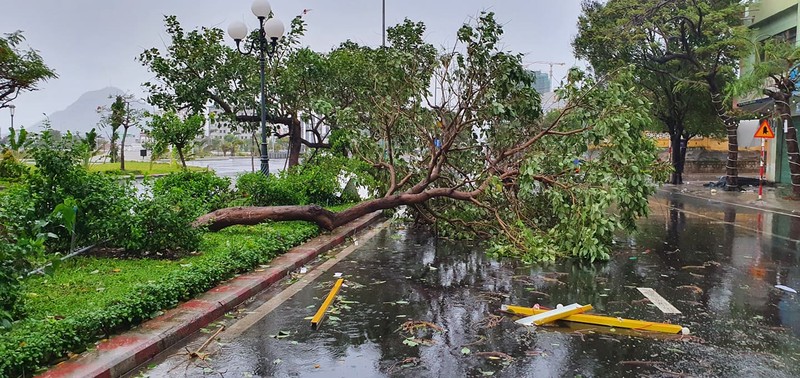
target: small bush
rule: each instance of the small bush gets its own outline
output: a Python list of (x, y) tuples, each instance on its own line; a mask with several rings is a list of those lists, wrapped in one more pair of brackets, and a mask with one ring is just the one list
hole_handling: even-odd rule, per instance
[(24, 164), (18, 161), (10, 151), (6, 150), (2, 155), (2, 159), (0, 161), (0, 178), (11, 181), (15, 181), (20, 179), (27, 173), (29, 168)]
[(308, 198), (303, 187), (293, 180), (285, 178), (285, 174), (282, 173), (278, 176), (272, 175), (268, 177), (260, 173), (248, 173), (238, 178), (237, 185), (237, 191), (239, 195), (247, 199), (245, 204), (255, 206), (299, 205), (308, 203)]
[[(66, 137), (59, 143), (44, 138), (33, 151), (37, 169), (31, 173), (27, 181), (33, 204), (33, 217), (27, 220), (28, 224), (38, 219), (53, 220), (51, 216), (54, 208), (69, 198), (75, 198), (77, 210), (74, 238), (76, 245), (88, 245), (108, 239), (119, 229), (119, 222), (125, 218), (133, 204), (135, 197), (133, 188), (129, 182), (98, 173), (90, 173), (79, 163), (75, 142)], [(70, 245), (71, 236), (64, 227), (59, 227), (55, 222), (43, 230), (59, 236), (47, 245), (49, 250), (66, 250)]]
[[(247, 174), (240, 177), (237, 183), (237, 191), (239, 195), (248, 199), (247, 204), (257, 206), (297, 205), (314, 204), (325, 206), (332, 206), (360, 201), (355, 186), (369, 180), (361, 180), (364, 173), (353, 161), (344, 158), (325, 155), (318, 157), (301, 165), (268, 177), (258, 173)], [(347, 180), (344, 189), (341, 180)]]
[(202, 236), (202, 231), (193, 227), (191, 223), (200, 215), (205, 212), (205, 208), (198, 199), (192, 198), (192, 194), (176, 187), (166, 192), (162, 189), (151, 198), (145, 197), (137, 200), (130, 212), (120, 224), (120, 228), (116, 231), (118, 235), (110, 244), (122, 247), (129, 251), (140, 252), (144, 255), (148, 255), (152, 253), (169, 252), (170, 254), (195, 251), (198, 247)]
[(173, 173), (156, 180), (152, 188), (155, 195), (161, 195), (167, 193), (175, 188), (179, 188), (186, 194), (198, 200), (203, 206), (206, 212), (226, 207), (228, 202), (233, 198), (230, 179), (220, 177), (211, 172), (198, 172), (185, 171), (177, 173)]
[(34, 220), (34, 206), (30, 193), (24, 185), (13, 185), (0, 193), (0, 328), (6, 328), (10, 325), (9, 321), (19, 318), (21, 314), (20, 285), (21, 280), (32, 267), (31, 261), (40, 260), (44, 253), (44, 245), (47, 235), (41, 232), (47, 221)]

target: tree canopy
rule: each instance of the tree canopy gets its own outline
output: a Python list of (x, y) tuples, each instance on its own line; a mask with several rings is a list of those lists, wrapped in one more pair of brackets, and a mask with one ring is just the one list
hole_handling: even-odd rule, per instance
[(619, 38), (620, 23), (627, 22), (631, 5), (630, 1), (612, 1), (606, 4), (595, 1), (587, 1), (582, 4), (583, 14), (579, 17), (578, 34), (572, 42), (577, 57), (588, 60), (596, 73), (603, 74), (610, 72), (623, 65), (632, 64), (637, 87), (652, 103), (652, 115), (657, 124), (651, 126), (652, 131), (667, 132), (670, 136), (673, 172), (670, 182), (674, 184), (681, 184), (687, 141), (696, 136), (720, 135), (723, 127), (711, 103), (711, 96), (706, 88), (692, 83), (685, 77), (691, 70), (687, 63), (680, 61), (657, 63), (655, 58), (664, 55), (664, 46), (659, 43), (657, 25), (648, 23), (640, 25), (640, 38)]
[(183, 119), (173, 112), (165, 112), (167, 113), (151, 115), (151, 119), (148, 123), (148, 135), (153, 141), (152, 147), (154, 151), (163, 151), (170, 146), (174, 148), (174, 152), (178, 154), (183, 167), (186, 168), (185, 156), (186, 152), (190, 149), (197, 137), (202, 134), (204, 127), (204, 118), (200, 115), (192, 115)]
[[(522, 62), (523, 55), (501, 50), (503, 30), (491, 13), (482, 13), (475, 22), (461, 27), (457, 33), (458, 44), (452, 50), (439, 50), (423, 40), (424, 24), (407, 21), (389, 31), (389, 47), (372, 48), (348, 42), (323, 57), (299, 50), (311, 68), (318, 67), (321, 59), (346, 59), (353, 68), (353, 80), (338, 91), (348, 104), (335, 112), (335, 122), (344, 135), (340, 140), (347, 155), (372, 167), (371, 173), (379, 184), (378, 195), (341, 212), (332, 212), (315, 205), (235, 208), (220, 209), (199, 218), (195, 224), (217, 230), (236, 224), (252, 224), (268, 220), (305, 219), (331, 229), (372, 211), (407, 206), (417, 221), (433, 223), (442, 233), (457, 236), (476, 236), (491, 239), (493, 251), (532, 260), (551, 259), (559, 256), (590, 259), (607, 258), (613, 231), (634, 226), (634, 219), (647, 213), (647, 196), (654, 191), (653, 182), (663, 171), (656, 162), (654, 144), (641, 133), (650, 122), (649, 102), (633, 90), (633, 75), (625, 68), (598, 80), (573, 69), (567, 85), (558, 92), (568, 105), (554, 117), (546, 119), (541, 115), (541, 101)], [(430, 91), (431, 82), (442, 95), (432, 99)]]
[(56, 73), (46, 65), (37, 51), (32, 49), (26, 50), (20, 49), (20, 44), (25, 40), (21, 30), (0, 36), (0, 109), (8, 106), (10, 102), (17, 98), (20, 93), (36, 90), (39, 83), (57, 77)]
[[(196, 114), (204, 113), (207, 105), (213, 104), (222, 110), (222, 116), (245, 125), (252, 125), (247, 131), (253, 130), (260, 120), (260, 114), (258, 101), (259, 81), (258, 63), (255, 56), (240, 54), (225, 41), (224, 32), (218, 28), (203, 28), (186, 32), (175, 16), (165, 16), (166, 31), (172, 41), (163, 51), (156, 48), (146, 49), (137, 59), (156, 76), (155, 80), (142, 84), (149, 93), (147, 100), (150, 104), (164, 110), (184, 111)], [(298, 37), (304, 33), (305, 25), (298, 16), (293, 20), (289, 31), (279, 44), (275, 55), (270, 61), (267, 76), (268, 82), (266, 91), (269, 122), (288, 125), (291, 131), (282, 137), (289, 136), (297, 147), (304, 140), (299, 121), (295, 116), (298, 110), (287, 108), (284, 104), (292, 103), (282, 101), (276, 89), (277, 76), (287, 57), (298, 48)], [(292, 160), (295, 165), (299, 154), (299, 146)], [(254, 38), (252, 34), (248, 40)]]
[(738, 122), (732, 110), (732, 102), (724, 99), (725, 88), (735, 81), (739, 60), (747, 54), (747, 31), (742, 23), (743, 5), (738, 0), (676, 0), (653, 2), (643, 2), (635, 0), (612, 0), (605, 2), (592, 0), (583, 2), (583, 14), (579, 20), (579, 33), (573, 43), (577, 55), (588, 60), (599, 74), (624, 64), (634, 64), (637, 83), (654, 104), (654, 116), (672, 136), (674, 174), (672, 182), (679, 183), (683, 157), (677, 153), (681, 140), (686, 141), (696, 135), (711, 135), (727, 133), (729, 144), (727, 171), (730, 186), (735, 187), (737, 151), (736, 129)]

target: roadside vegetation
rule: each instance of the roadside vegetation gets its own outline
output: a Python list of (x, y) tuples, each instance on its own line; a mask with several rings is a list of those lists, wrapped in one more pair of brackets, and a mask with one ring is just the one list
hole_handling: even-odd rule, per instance
[[(309, 159), (302, 170), (266, 178), (259, 173), (243, 175), (237, 187), (232, 188), (230, 179), (216, 176), (213, 172), (181, 170), (156, 179), (144, 179), (145, 190), (137, 191), (129, 180), (119, 180), (115, 174), (87, 169), (81, 158), (87, 140), (69, 135), (57, 139), (45, 131), (22, 151), (36, 163), (32, 168), (10, 158), (1, 166), (17, 172), (0, 195), (0, 376), (30, 376), (43, 367), (92, 347), (97, 341), (129, 328), (205, 291), (236, 274), (251, 270), (319, 233), (319, 226), (305, 222), (269, 222), (254, 226), (233, 227), (215, 234), (191, 225), (198, 216), (226, 206), (322, 203), (340, 211), (346, 202), (360, 200), (354, 192), (342, 190), (340, 183), (342, 159)], [(95, 246), (78, 256), (61, 261), (67, 254)], [(136, 169), (129, 161), (127, 169)]]

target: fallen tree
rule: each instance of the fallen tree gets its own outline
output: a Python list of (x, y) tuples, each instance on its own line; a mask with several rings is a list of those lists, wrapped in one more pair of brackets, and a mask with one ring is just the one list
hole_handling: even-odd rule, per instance
[[(654, 182), (664, 171), (655, 158), (655, 146), (641, 132), (651, 124), (649, 105), (634, 87), (632, 77), (625, 68), (598, 82), (573, 69), (559, 95), (565, 102), (563, 109), (543, 117), (539, 94), (532, 88), (533, 77), (522, 65), (522, 56), (499, 50), (501, 29), (490, 12), (479, 16), (476, 25), (464, 25), (458, 32), (459, 45), (451, 51), (438, 51), (422, 40), (424, 25), (407, 22), (389, 31), (391, 47), (375, 49), (348, 44), (339, 47), (360, 55), (359, 75), (374, 79), (371, 88), (360, 91), (336, 121), (348, 129), (347, 153), (373, 167), (372, 175), (381, 184), (379, 195), (338, 213), (315, 206), (237, 207), (221, 209), (198, 218), (194, 226), (206, 226), (212, 231), (239, 224), (253, 224), (269, 220), (307, 220), (330, 230), (373, 211), (407, 206), (418, 221), (432, 223), (442, 234), (458, 236), (481, 236), (491, 239), (491, 251), (503, 254), (516, 254), (531, 261), (558, 257), (607, 258), (613, 233), (620, 228), (633, 228), (635, 219), (647, 213), (647, 197), (654, 192)], [(428, 90), (433, 81), (437, 94), (432, 97)]]

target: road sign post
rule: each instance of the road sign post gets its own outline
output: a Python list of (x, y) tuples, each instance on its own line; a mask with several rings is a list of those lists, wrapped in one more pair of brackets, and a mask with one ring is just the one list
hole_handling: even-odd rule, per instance
[(776, 137), (770, 125), (769, 119), (761, 120), (758, 128), (755, 134), (754, 133), (754, 138), (761, 138), (760, 172), (759, 185), (758, 199), (762, 201), (763, 195), (763, 185), (765, 173), (765, 160), (766, 140)]

